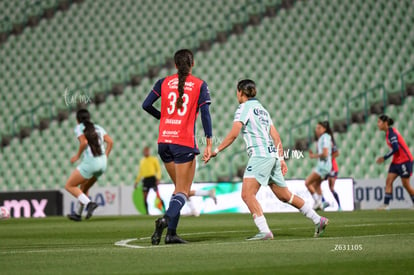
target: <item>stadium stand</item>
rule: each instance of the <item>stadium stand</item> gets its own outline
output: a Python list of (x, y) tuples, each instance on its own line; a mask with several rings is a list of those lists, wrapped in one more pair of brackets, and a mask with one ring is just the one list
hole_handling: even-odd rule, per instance
[[(237, 80), (247, 77), (254, 79), (259, 87), (259, 98), (271, 112), (285, 145), (289, 145), (289, 128), (320, 112), (327, 112), (331, 121), (347, 119), (347, 100), (379, 84), (384, 84), (387, 97), (401, 89), (400, 74), (414, 65), (412, 18), (414, 4), (410, 1), (324, 1), (297, 1), (291, 9), (281, 9), (275, 17), (261, 17), (260, 22), (246, 26), (242, 33), (226, 35), (222, 43), (212, 43), (205, 51), (197, 51), (194, 73), (207, 81), (212, 92), (213, 103), (211, 109), (216, 143), (223, 138), (231, 126), (237, 102), (234, 97)], [(235, 28), (241, 22), (252, 21), (250, 16), (237, 16), (237, 10), (249, 8), (247, 13), (266, 13), (265, 7), (279, 5), (281, 1), (266, 1), (264, 5), (250, 6), (249, 1), (235, 1), (219, 7), (211, 1), (170, 1), (168, 6), (159, 0), (136, 6), (131, 1), (87, 1), (63, 13), (56, 12), (54, 20), (41, 22), (37, 28), (31, 29), (16, 37), (10, 37), (0, 50), (4, 63), (0, 64), (0, 85), (5, 88), (1, 94), (1, 133), (13, 131), (13, 127), (4, 122), (4, 118), (14, 118), (23, 111), (39, 106), (38, 120), (65, 107), (64, 90), (80, 92), (90, 84), (95, 86), (86, 92), (97, 93), (125, 80), (125, 67), (129, 77), (137, 70), (161, 63), (179, 47), (209, 39), (223, 31)], [(142, 110), (140, 105), (156, 80), (162, 76), (173, 73), (174, 69), (166, 67), (148, 77), (142, 77), (137, 85), (127, 85), (120, 96), (109, 94), (104, 103), (88, 105), (94, 121), (104, 126), (115, 140), (115, 147), (109, 163), (109, 170), (98, 184), (104, 185), (132, 184), (137, 168), (140, 153), (146, 144), (156, 148), (157, 129), (154, 125), (155, 121)], [(35, 129), (29, 137), (21, 140), (15, 139), (1, 153), (0, 169), (6, 190), (54, 189), (62, 187), (72, 168), (68, 161), (78, 146), (73, 134), (75, 118), (70, 112), (68, 120), (50, 122), (49, 128), (42, 131)], [(335, 134), (341, 154), (339, 159), (340, 175), (358, 178), (373, 178), (384, 177), (387, 168), (375, 165), (375, 157), (386, 150), (383, 134), (376, 130), (376, 115), (369, 115), (365, 124), (351, 124), (345, 133)], [(238, 139), (237, 144), (206, 166), (200, 163), (195, 181), (237, 178), (247, 160), (242, 139)], [(414, 111), (413, 98), (408, 96), (402, 106), (387, 106), (387, 114), (396, 118), (396, 126), (407, 140), (414, 140), (412, 123), (399, 117)], [(310, 159), (289, 160), (289, 178), (301, 178), (310, 173), (314, 164)], [(201, 16), (186, 16), (184, 11), (196, 7), (207, 12)], [(382, 101), (382, 93), (372, 92), (368, 105)], [(294, 140), (308, 135), (306, 126), (295, 131)], [(18, 122), (18, 129), (32, 123), (24, 116)], [(361, 111), (364, 107), (362, 100), (351, 106), (353, 111)], [(161, 55), (161, 61), (148, 58), (141, 62), (143, 56), (152, 57), (154, 52)], [(201, 142), (203, 134), (200, 122), (197, 137)], [(180, 41), (189, 34), (197, 38)], [(50, 98), (51, 105), (38, 105)], [(205, 28), (210, 23), (214, 33)], [(168, 181), (164, 170), (163, 180)], [(158, 24), (152, 24), (155, 17)]]

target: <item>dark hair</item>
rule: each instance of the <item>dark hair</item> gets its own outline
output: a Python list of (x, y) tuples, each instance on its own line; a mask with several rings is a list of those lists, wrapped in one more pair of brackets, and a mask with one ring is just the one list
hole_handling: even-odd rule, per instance
[(178, 88), (179, 96), (177, 100), (176, 105), (177, 109), (181, 109), (183, 102), (182, 95), (183, 97), (184, 91), (185, 81), (187, 77), (190, 73), (191, 67), (192, 67), (194, 63), (194, 59), (193, 54), (190, 50), (186, 49), (181, 49), (176, 52), (174, 56), (175, 65), (176, 65), (178, 72)]
[(81, 109), (77, 111), (76, 117), (79, 123), (83, 123), (85, 127), (83, 131), (86, 138), (91, 149), (92, 153), (94, 157), (99, 156), (103, 154), (102, 151), (100, 142), (94, 125), (90, 120), (90, 114), (88, 110), (84, 109)]
[(392, 126), (394, 124), (394, 120), (386, 115), (384, 114), (383, 114), (379, 116), (379, 118), (381, 121), (389, 123), (388, 124), (388, 126)]
[(320, 121), (317, 123), (326, 129), (326, 133), (330, 135), (332, 140), (332, 143), (335, 144), (335, 141), (332, 129), (331, 130), (329, 121), (325, 120), (327, 121)]
[(237, 90), (240, 91), (249, 98), (251, 98), (255, 97), (257, 92), (256, 89), (256, 85), (254, 81), (249, 79), (243, 79), (245, 80), (240, 80), (237, 85)]

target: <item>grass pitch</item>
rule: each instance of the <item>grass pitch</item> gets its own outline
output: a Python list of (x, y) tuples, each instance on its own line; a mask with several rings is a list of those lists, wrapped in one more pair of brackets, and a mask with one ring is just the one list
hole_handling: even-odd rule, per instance
[(13, 219), (0, 221), (0, 274), (313, 274), (413, 274), (414, 262), (414, 212), (406, 210), (381, 211), (364, 211), (333, 213), (324, 213), (331, 220), (324, 236), (317, 239), (313, 238), (314, 225), (299, 213), (279, 214), (266, 214), (269, 225), (275, 235), (275, 239), (270, 241), (245, 241), (245, 238), (254, 235), (257, 231), (249, 214), (238, 214), (205, 215), (200, 217), (181, 217), (179, 231), (180, 236), (189, 241), (186, 245), (163, 245), (163, 239), (159, 246), (150, 246), (150, 237), (153, 231), (155, 217), (130, 216), (126, 217), (92, 217), (91, 220), (78, 223), (70, 221), (63, 217), (56, 217), (41, 219)]

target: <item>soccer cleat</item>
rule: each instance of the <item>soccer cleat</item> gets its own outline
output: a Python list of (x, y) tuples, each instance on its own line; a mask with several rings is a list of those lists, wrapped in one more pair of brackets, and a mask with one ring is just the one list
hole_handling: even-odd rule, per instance
[(76, 221), (80, 221), (82, 220), (81, 215), (76, 214), (72, 213), (74, 214), (68, 214), (67, 217), (71, 220)]
[(177, 235), (173, 235), (167, 234), (165, 240), (165, 244), (184, 244), (188, 243), (188, 242), (182, 239)]
[(260, 232), (254, 236), (247, 239), (246, 239), (247, 241), (264, 240), (270, 240), (274, 238), (273, 233), (271, 232)]
[(214, 203), (217, 204), (216, 190), (215, 189), (211, 189), (210, 191), (209, 189), (209, 196), (212, 200), (213, 198)]
[(376, 209), (378, 210), (390, 210), (390, 206), (385, 204), (381, 205), (381, 206)]
[(163, 218), (158, 218), (155, 222), (155, 229), (153, 234), (151, 237), (151, 241), (152, 245), (158, 245), (160, 242), (163, 231), (168, 225), (168, 221), (167, 221), (166, 217), (161, 217)]
[(321, 207), (323, 211), (324, 210), (326, 210), (324, 209), (328, 207), (331, 205), (327, 202), (323, 202)]
[(328, 225), (329, 221), (327, 218), (323, 217), (322, 216), (319, 223), (315, 225), (315, 230), (314, 237), (318, 237), (322, 236), (324, 232), (327, 225)]
[(94, 211), (98, 206), (95, 202), (89, 202), (87, 205), (87, 213), (85, 219), (89, 219), (92, 215)]

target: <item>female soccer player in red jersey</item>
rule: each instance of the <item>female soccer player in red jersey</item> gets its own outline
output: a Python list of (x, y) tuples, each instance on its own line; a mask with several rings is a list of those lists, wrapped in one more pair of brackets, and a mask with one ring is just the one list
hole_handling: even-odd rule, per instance
[[(142, 105), (145, 110), (160, 121), (158, 143), (158, 152), (170, 177), (176, 186), (168, 208), (164, 216), (156, 220), (154, 232), (151, 239), (153, 245), (158, 245), (164, 229), (168, 226), (168, 230), (165, 239), (165, 244), (180, 243), (186, 243), (176, 233), (181, 210), (188, 198), (196, 167), (195, 157), (199, 152), (196, 141), (195, 132), (196, 119), (199, 111), (201, 112), (201, 117), (206, 139), (206, 147), (203, 155), (207, 157), (211, 155), (212, 138), (212, 128), (209, 110), (210, 96), (207, 83), (191, 74), (194, 63), (193, 53), (189, 50), (183, 49), (176, 52), (174, 58), (178, 73), (158, 80)], [(153, 107), (153, 103), (161, 97), (161, 111)]]
[(381, 115), (378, 120), (377, 125), (380, 131), (386, 131), (386, 140), (387, 144), (392, 150), (383, 156), (378, 158), (376, 162), (380, 164), (390, 157), (393, 156), (392, 162), (391, 162), (386, 180), (385, 194), (384, 199), (384, 204), (377, 209), (384, 210), (389, 210), (389, 202), (392, 197), (392, 186), (395, 179), (400, 176), (404, 187), (410, 195), (414, 204), (414, 190), (410, 184), (410, 179), (413, 169), (413, 157), (406, 143), (398, 130), (392, 127), (391, 127), (395, 121), (386, 115)]
[[(338, 176), (338, 172), (339, 170), (336, 159), (339, 155), (339, 152), (336, 145), (335, 141), (333, 139), (332, 148), (332, 156), (331, 154), (332, 160), (332, 169), (330, 173), (327, 176), (328, 181), (330, 190), (334, 197), (338, 205), (338, 211), (341, 211), (341, 206), (338, 194), (337, 193), (334, 189), (336, 180)], [(325, 204), (324, 207), (322, 208), (325, 208)]]

